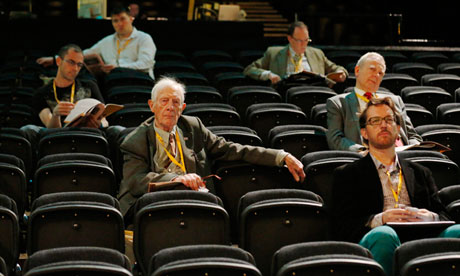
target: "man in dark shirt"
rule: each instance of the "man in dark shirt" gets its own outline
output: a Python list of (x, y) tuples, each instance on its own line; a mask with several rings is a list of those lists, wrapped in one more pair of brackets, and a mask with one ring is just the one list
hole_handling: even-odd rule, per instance
[[(104, 102), (103, 98), (96, 83), (89, 80), (77, 80), (76, 78), (82, 67), (84, 58), (80, 47), (72, 43), (61, 48), (56, 59), (56, 63), (58, 67), (57, 75), (53, 81), (51, 81), (36, 92), (33, 99), (33, 106), (41, 121), (46, 128), (59, 128), (63, 126), (63, 122), (65, 118), (75, 106), (76, 102), (82, 99), (89, 98), (93, 98), (98, 100)], [(108, 126), (106, 119), (98, 120), (95, 119), (90, 122), (90, 126), (96, 128), (100, 126)]]

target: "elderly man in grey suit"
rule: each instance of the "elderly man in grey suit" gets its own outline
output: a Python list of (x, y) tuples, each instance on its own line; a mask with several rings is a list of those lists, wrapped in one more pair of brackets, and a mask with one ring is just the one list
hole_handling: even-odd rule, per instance
[(289, 42), (288, 46), (279, 46), (269, 47), (266, 51), (263, 57), (253, 62), (244, 69), (244, 74), (249, 77), (258, 80), (270, 80), (272, 84), (278, 83), (282, 78), (286, 78), (290, 75), (304, 71), (312, 72), (324, 75), (331, 73), (339, 73), (332, 77), (333, 81), (344, 82), (348, 74), (345, 68), (339, 66), (327, 59), (322, 50), (311, 47), (307, 47), (310, 41), (308, 29), (306, 25), (301, 20), (291, 24), (288, 30), (287, 38)]
[(405, 106), (401, 97), (388, 93), (377, 92), (386, 70), (385, 60), (380, 54), (373, 52), (368, 52), (359, 59), (355, 68), (356, 84), (354, 90), (349, 93), (340, 94), (328, 99), (326, 104), (328, 129), (326, 134), (328, 143), (330, 149), (339, 150), (360, 151), (365, 150), (360, 132), (359, 119), (359, 115), (364, 109), (371, 97), (390, 97), (394, 103), (397, 110), (401, 114), (402, 118), (399, 136), (396, 142), (396, 146), (408, 145), (420, 143), (422, 139), (416, 132), (405, 110)]
[[(128, 135), (120, 146), (124, 156), (123, 177), (118, 197), (123, 215), (128, 216), (131, 207), (139, 197), (146, 193), (150, 182), (172, 181), (180, 182), (186, 187), (193, 190), (203, 190), (205, 184), (202, 178), (210, 174), (211, 160), (225, 160), (229, 161), (240, 160), (259, 165), (274, 166), (281, 166), (286, 165), (296, 181), (303, 181), (305, 177), (302, 163), (289, 153), (279, 150), (243, 145), (227, 141), (223, 138), (215, 135), (205, 127), (197, 117), (181, 115), (186, 106), (184, 102), (185, 94), (185, 89), (184, 85), (171, 78), (161, 78), (152, 89), (152, 97), (148, 103), (155, 116), (148, 119)], [(212, 193), (213, 187), (208, 182), (206, 186)]]

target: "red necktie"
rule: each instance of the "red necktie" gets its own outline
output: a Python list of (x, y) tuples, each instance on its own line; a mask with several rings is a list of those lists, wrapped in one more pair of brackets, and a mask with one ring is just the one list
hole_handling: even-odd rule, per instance
[(369, 101), (373, 96), (374, 95), (370, 92), (365, 92), (364, 94), (364, 98), (365, 96)]
[(396, 140), (395, 141), (395, 145), (396, 147), (400, 146), (404, 146), (404, 145), (400, 137), (398, 136)]

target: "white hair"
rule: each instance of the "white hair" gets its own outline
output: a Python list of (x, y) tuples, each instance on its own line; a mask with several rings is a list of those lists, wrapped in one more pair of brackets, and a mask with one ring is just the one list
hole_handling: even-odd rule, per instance
[(386, 66), (384, 58), (382, 55), (376, 52), (367, 52), (367, 53), (360, 57), (360, 58), (357, 62), (356, 66), (361, 66), (366, 62), (369, 60), (373, 59), (376, 60), (381, 60), (383, 65), (383, 69), (385, 73), (386, 69)]
[(181, 83), (177, 80), (175, 78), (169, 77), (161, 77), (156, 83), (152, 89), (151, 96), (152, 101), (156, 103), (156, 99), (159, 92), (168, 87), (172, 88), (180, 93), (181, 104), (184, 103), (185, 99), (185, 93), (186, 93), (185, 89), (185, 85)]

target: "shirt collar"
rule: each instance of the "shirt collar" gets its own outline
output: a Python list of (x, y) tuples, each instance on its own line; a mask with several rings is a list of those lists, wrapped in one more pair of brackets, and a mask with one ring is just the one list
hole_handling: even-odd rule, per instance
[[(294, 57), (296, 54), (296, 52), (294, 51), (290, 45), (289, 44), (289, 49), (290, 57)], [(304, 57), (304, 53), (302, 53), (302, 59)]]
[(355, 93), (360, 94), (358, 95), (365, 96), (363, 95), (367, 92), (359, 88), (355, 87), (354, 89)]
[(391, 173), (394, 171), (399, 171), (400, 166), (399, 159), (397, 153), (395, 156), (395, 161), (391, 164), (388, 166), (387, 166), (382, 163), (369, 152), (370, 155), (372, 159), (377, 170), (382, 169), (386, 172), (387, 171), (389, 171)]
[[(132, 39), (136, 37), (138, 33), (138, 31), (133, 25), (133, 29), (129, 37), (122, 40), (122, 41), (125, 40)], [(118, 39), (118, 36), (116, 32), (115, 34), (115, 38)]]
[(155, 126), (155, 123), (153, 123), (154, 128), (155, 132), (157, 132), (164, 141), (169, 141), (169, 137), (171, 133), (175, 134), (176, 132), (176, 126), (174, 126), (171, 132), (167, 132), (162, 129)]

